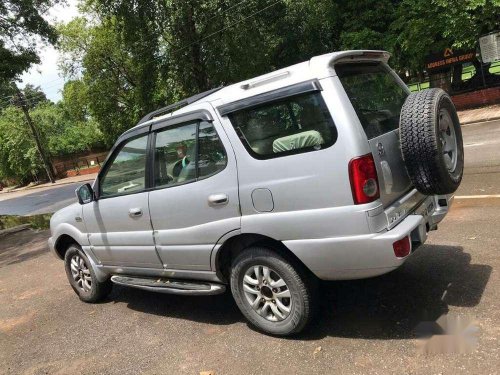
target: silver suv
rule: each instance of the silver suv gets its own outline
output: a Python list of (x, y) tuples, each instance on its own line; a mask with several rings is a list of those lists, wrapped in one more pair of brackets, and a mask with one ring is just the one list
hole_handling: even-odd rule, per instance
[(441, 90), (433, 89), (412, 94), (387, 64), (389, 54), (382, 51), (343, 51), (315, 57), (309, 61), (240, 83), (206, 92), (149, 114), (117, 140), (93, 185), (83, 185), (76, 191), (79, 202), (57, 212), (52, 218), (49, 246), (57, 257), (64, 260), (69, 282), (82, 301), (94, 303), (109, 294), (113, 283), (158, 292), (188, 295), (210, 295), (223, 293), (228, 285), (240, 310), (253, 325), (270, 334), (287, 335), (301, 331), (313, 315), (317, 301), (318, 281), (367, 278), (387, 273), (401, 266), (426, 239), (427, 231), (434, 230), (449, 210), (453, 193), (461, 181), (463, 166), (463, 148), (459, 121), (449, 96)]

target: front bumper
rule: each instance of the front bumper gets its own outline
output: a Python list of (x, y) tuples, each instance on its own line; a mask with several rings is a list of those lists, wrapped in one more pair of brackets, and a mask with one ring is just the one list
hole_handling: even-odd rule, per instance
[(60, 259), (60, 257), (55, 248), (55, 241), (53, 237), (50, 237), (48, 240), (48, 246), (50, 251), (53, 255), (59, 259)]
[[(453, 200), (453, 196), (429, 196), (421, 203), (413, 213), (409, 215), (396, 226), (383, 232), (352, 236), (329, 238), (283, 241), (284, 243), (315, 275), (324, 280), (356, 279), (377, 276), (391, 271), (402, 265), (408, 257), (400, 258), (396, 257), (393, 248), (393, 243), (407, 236), (411, 238), (412, 248), (411, 252), (426, 241), (428, 231), (437, 228), (437, 224), (442, 220), (447, 213)], [(442, 199), (447, 200), (445, 205)], [(442, 200), (440, 205), (438, 199)]]

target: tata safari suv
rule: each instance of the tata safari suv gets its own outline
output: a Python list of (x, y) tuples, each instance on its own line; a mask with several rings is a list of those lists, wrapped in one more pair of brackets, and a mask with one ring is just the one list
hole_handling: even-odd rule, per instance
[(57, 212), (52, 218), (49, 245), (56, 256), (64, 260), (69, 283), (82, 301), (95, 302), (105, 297), (116, 284), (152, 291), (193, 296), (223, 293), (228, 286), (243, 315), (260, 330), (275, 335), (287, 335), (301, 331), (314, 313), (319, 280), (340, 280), (366, 278), (384, 274), (401, 266), (426, 240), (427, 232), (434, 230), (449, 210), (453, 193), (461, 181), (463, 166), (463, 147), (460, 127), (454, 106), (445, 91), (433, 89), (412, 94), (387, 64), (389, 54), (382, 51), (345, 51), (314, 57), (309, 61), (226, 87), (209, 91), (149, 114), (117, 140), (93, 185), (85, 184), (77, 190), (78, 202)]

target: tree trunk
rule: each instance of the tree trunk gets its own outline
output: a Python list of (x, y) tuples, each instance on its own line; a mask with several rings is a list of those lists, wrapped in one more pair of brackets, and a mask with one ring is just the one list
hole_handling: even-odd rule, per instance
[(37, 149), (40, 155), (46, 172), (50, 182), (55, 183), (55, 178), (53, 168), (43, 148), (37, 129), (30, 116), (28, 108), (26, 104), (26, 100), (21, 92), (17, 86), (18, 85), (14, 85), (15, 90), (17, 99), (16, 101), (16, 105), (21, 108), (24, 114), (27, 123), (31, 131), (36, 144)]
[[(202, 59), (201, 44), (196, 42), (191, 46), (191, 50), (190, 52), (194, 78), (199, 93), (208, 90), (208, 81), (204, 65)], [(195, 22), (194, 17), (194, 7), (191, 1), (188, 6), (187, 13), (187, 26), (190, 34), (195, 42), (199, 37), (197, 31)]]

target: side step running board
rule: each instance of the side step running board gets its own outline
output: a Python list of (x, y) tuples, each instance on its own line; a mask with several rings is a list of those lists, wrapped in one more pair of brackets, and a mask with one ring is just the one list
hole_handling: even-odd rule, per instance
[(226, 289), (225, 285), (212, 283), (195, 281), (187, 281), (162, 278), (146, 278), (126, 276), (112, 276), (111, 281), (116, 284), (132, 287), (140, 289), (170, 294), (189, 295), (214, 295), (223, 293)]

